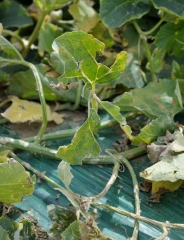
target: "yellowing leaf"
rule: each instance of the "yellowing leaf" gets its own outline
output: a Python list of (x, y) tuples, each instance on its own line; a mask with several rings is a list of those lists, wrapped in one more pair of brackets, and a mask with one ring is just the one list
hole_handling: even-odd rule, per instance
[(1, 151), (0, 154), (0, 163), (7, 162), (9, 159), (7, 156), (9, 152), (9, 150), (4, 150), (6, 151)]
[(167, 191), (168, 191), (172, 192), (176, 190), (182, 185), (183, 181), (184, 180), (179, 180), (175, 182), (166, 181), (152, 182), (152, 192), (153, 194), (157, 193), (161, 194)]
[[(40, 104), (39, 103), (31, 102), (33, 101), (22, 100), (15, 96), (11, 96), (8, 100), (13, 102), (11, 106), (3, 113), (1, 113), (2, 116), (6, 118), (11, 122), (13, 123), (20, 122), (28, 122), (26, 121), (33, 122), (41, 122), (42, 120), (42, 109)], [(56, 113), (57, 112), (51, 112), (51, 110), (49, 106), (47, 104), (46, 109), (47, 107), (47, 113), (48, 121), (55, 121), (56, 124), (61, 124), (63, 121), (64, 115)]]
[(76, 21), (77, 22), (76, 24), (77, 28), (84, 31), (85, 32), (89, 32), (99, 21), (99, 17), (97, 13), (90, 5), (87, 1), (80, 0), (74, 3), (75, 4), (70, 5), (69, 10), (70, 13)]

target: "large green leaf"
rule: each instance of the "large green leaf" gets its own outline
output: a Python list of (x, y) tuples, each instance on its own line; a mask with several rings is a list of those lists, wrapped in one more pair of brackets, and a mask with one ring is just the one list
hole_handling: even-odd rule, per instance
[(50, 230), (49, 237), (50, 240), (59, 240), (61, 239), (61, 235), (64, 230), (69, 227), (70, 224), (76, 220), (77, 220), (75, 212), (69, 209), (62, 207), (58, 205), (53, 205), (53, 204), (48, 206), (48, 215), (52, 222), (52, 226)]
[(168, 116), (160, 116), (160, 117), (154, 120), (148, 125), (141, 129), (141, 130), (140, 134), (133, 139), (132, 144), (133, 145), (139, 145), (140, 143), (144, 143), (149, 144), (154, 141), (160, 136), (161, 136), (165, 135), (166, 131), (174, 132), (175, 128), (175, 122)]
[(69, 188), (69, 186), (73, 177), (73, 176), (70, 171), (70, 164), (67, 162), (62, 161), (62, 163), (61, 161), (58, 167), (58, 175), (59, 177), (65, 185), (68, 190)]
[(7, 232), (6, 233), (6, 229), (5, 231), (0, 225), (0, 240), (10, 240), (10, 239)]
[(100, 10), (100, 18), (104, 23), (104, 24), (110, 28), (116, 28), (121, 26), (127, 22), (133, 19), (138, 19), (140, 18), (147, 13), (148, 13), (150, 8), (149, 5), (140, 0), (131, 1), (129, 0), (113, 0), (115, 1), (107, 0), (103, 0), (101, 1)]
[(167, 79), (163, 79), (158, 83), (150, 83), (145, 87), (140, 89), (136, 89), (129, 92), (127, 92), (122, 95), (117, 97), (114, 101), (115, 105), (119, 106), (123, 111), (140, 111), (149, 117), (149, 118), (154, 119), (162, 115), (166, 115), (172, 117), (183, 109), (180, 91), (177, 81), (175, 81)]
[(34, 186), (30, 178), (29, 173), (25, 171), (21, 164), (14, 160), (10, 160), (9, 162), (1, 163), (0, 166), (0, 190), (1, 188), (0, 196), (0, 200), (1, 202), (12, 203), (20, 202), (21, 201), (24, 194), (29, 195), (33, 194)]
[(69, 2), (71, 2), (71, 0), (33, 0), (35, 4), (40, 10), (42, 13), (42, 11), (47, 12), (49, 12), (55, 9), (57, 9), (65, 5)]
[(71, 163), (72, 164), (82, 164), (82, 160), (88, 157), (97, 157), (101, 150), (99, 145), (95, 139), (93, 133), (98, 129), (100, 121), (99, 117), (94, 109), (90, 109), (90, 115), (86, 121), (80, 128), (74, 137), (72, 141), (72, 143), (67, 146), (61, 146), (58, 150), (56, 156), (67, 162)]
[(58, 54), (65, 65), (65, 70), (64, 74), (59, 79), (65, 83), (71, 78), (76, 77), (85, 81), (85, 83), (91, 84), (98, 83), (103, 83), (115, 80), (124, 70), (126, 63), (126, 52), (121, 52), (118, 54), (114, 63), (110, 68), (106, 66), (96, 62), (95, 58), (97, 52), (102, 53), (104, 49), (104, 44), (92, 36), (81, 31), (72, 32), (66, 33), (56, 39), (53, 44), (53, 48)]
[(42, 57), (45, 51), (49, 53), (53, 52), (52, 51), (52, 43), (54, 40), (56, 38), (62, 34), (63, 32), (63, 30), (57, 26), (51, 23), (43, 23), (39, 32), (38, 41), (38, 47), (39, 53)]
[(184, 0), (161, 0), (163, 1), (157, 0), (151, 0), (153, 3), (155, 7), (156, 8), (171, 14), (175, 14), (176, 16), (180, 17), (184, 16)]
[(76, 22), (76, 25), (78, 29), (83, 31), (85, 32), (89, 32), (99, 21), (99, 17), (97, 13), (94, 9), (90, 4), (89, 2), (82, 0), (80, 0), (70, 5), (69, 10), (70, 13), (73, 17)]
[(173, 54), (176, 56), (180, 57), (184, 55), (184, 51), (183, 47), (184, 43), (184, 27), (183, 29), (184, 21), (182, 20), (181, 20), (174, 23), (168, 23), (163, 25), (160, 29), (156, 36), (155, 40), (155, 44), (160, 48), (171, 54)]
[(25, 9), (19, 4), (15, 1), (14, 1), (7, 0), (0, 3), (0, 21), (2, 24), (4, 28), (20, 27), (30, 25), (34, 24), (33, 23), (32, 19), (28, 15)]

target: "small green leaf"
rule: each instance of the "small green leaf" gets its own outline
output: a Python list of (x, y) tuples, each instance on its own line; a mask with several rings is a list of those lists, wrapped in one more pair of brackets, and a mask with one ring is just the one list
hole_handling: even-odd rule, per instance
[[(152, 66), (154, 73), (159, 73), (164, 67), (164, 60), (165, 54), (166, 54), (164, 50), (159, 48), (155, 48), (153, 52), (151, 57), (152, 61)], [(150, 64), (148, 61), (148, 65), (147, 63), (146, 68), (150, 70)]]
[(0, 225), (3, 229), (7, 231), (8, 234), (11, 239), (14, 239), (14, 235), (18, 228), (19, 228), (19, 224), (16, 222), (14, 222), (11, 218), (10, 220), (7, 216), (5, 217), (0, 217)]
[(9, 150), (4, 150), (6, 151), (1, 151), (0, 154), (0, 163), (6, 162), (10, 159), (6, 156), (8, 156)]
[(33, 0), (35, 4), (39, 9), (42, 12), (51, 12), (53, 10), (60, 8), (66, 4), (67, 3), (71, 1), (69, 0)]
[(70, 5), (69, 10), (70, 13), (73, 17), (76, 22), (76, 25), (78, 29), (83, 31), (85, 32), (89, 32), (99, 21), (99, 17), (97, 13), (94, 9), (90, 4), (89, 2), (81, 0), (78, 1)]
[(74, 32), (69, 32), (64, 34), (56, 39), (55, 40), (52, 47), (56, 52), (64, 63), (65, 67), (64, 69), (65, 71), (63, 75), (59, 78), (66, 83), (66, 79), (70, 79), (76, 77), (80, 80), (82, 80), (86, 83), (92, 85), (92, 84), (109, 82), (115, 80), (124, 71), (126, 63), (126, 52), (121, 52), (118, 54), (114, 63), (110, 68), (106, 66), (96, 62), (95, 58), (97, 52), (101, 54), (104, 50), (104, 44), (92, 36), (81, 31)]
[(156, 36), (155, 40), (155, 44), (160, 48), (164, 50), (170, 54), (173, 54), (178, 57), (182, 57), (184, 55), (184, 51), (183, 47), (184, 43), (184, 30), (183, 26), (184, 22), (183, 20), (181, 20), (175, 23), (167, 23), (162, 26), (161, 27)]
[(99, 102), (102, 107), (115, 119), (122, 125), (126, 125), (126, 120), (120, 113), (120, 108), (117, 106), (116, 106), (113, 104), (107, 101), (101, 101)]
[(149, 118), (154, 119), (162, 115), (166, 115), (172, 117), (183, 109), (181, 95), (179, 87), (177, 81), (175, 81), (167, 79), (163, 79), (158, 83), (150, 83), (146, 86), (144, 88), (132, 90), (132, 91), (124, 93), (124, 94), (117, 97), (114, 101), (115, 105), (119, 106), (122, 111), (140, 111), (149, 117)]
[(21, 235), (20, 239), (31, 240), (35, 240), (37, 237), (34, 231), (34, 224), (28, 220), (27, 219), (23, 219), (22, 224), (23, 222), (23, 228), (20, 232), (20, 237)]
[(52, 205), (48, 205), (48, 215), (52, 222), (52, 226), (50, 230), (49, 237), (50, 240), (59, 240), (61, 239), (61, 235), (64, 230), (69, 227), (69, 225), (77, 219), (75, 212), (69, 209), (56, 205), (50, 204)]
[(153, 3), (155, 8), (156, 8), (165, 12), (170, 13), (168, 14), (173, 14), (179, 17), (180, 17), (184, 16), (184, 0), (161, 0), (163, 1), (157, 0), (151, 0)]
[(132, 145), (139, 145), (140, 143), (144, 143), (148, 144), (154, 141), (160, 136), (161, 136), (165, 135), (166, 131), (174, 132), (175, 128), (175, 124), (173, 120), (168, 116), (160, 116), (160, 117), (154, 120), (148, 125), (141, 129), (141, 131), (139, 135), (133, 138)]
[(63, 32), (63, 30), (57, 26), (51, 23), (43, 23), (39, 32), (38, 41), (38, 50), (40, 55), (43, 56), (44, 52), (45, 51), (49, 53), (53, 52), (52, 51), (52, 43), (54, 40), (56, 38), (62, 34)]
[(0, 225), (0, 240), (10, 240), (10, 239), (7, 232), (6, 233), (6, 229), (5, 231)]
[(2, 1), (0, 4), (0, 22), (2, 23), (3, 27), (4, 28), (23, 27), (34, 24), (33, 23), (33, 21), (31, 17), (29, 17), (27, 13), (25, 8), (23, 8), (23, 6), (15, 1), (5, 0), (7, 1)]
[(95, 139), (93, 133), (98, 129), (100, 121), (99, 117), (94, 109), (90, 109), (90, 115), (86, 121), (80, 128), (72, 140), (71, 144), (67, 146), (61, 146), (58, 150), (56, 156), (67, 162), (68, 162), (72, 164), (82, 164), (82, 160), (89, 157), (97, 157), (101, 150), (99, 145)]
[(0, 195), (0, 200), (1, 202), (12, 203), (20, 202), (21, 201), (24, 194), (29, 195), (33, 194), (34, 186), (29, 175), (22, 166), (21, 164), (14, 160), (10, 160), (9, 162), (1, 163), (0, 166), (0, 186), (1, 190)]
[(67, 189), (70, 189), (69, 186), (73, 177), (73, 176), (70, 171), (70, 164), (67, 162), (62, 161), (62, 163), (61, 161), (58, 167), (58, 175), (61, 180), (65, 185)]
[(121, 26), (127, 22), (133, 19), (138, 19), (142, 17), (144, 15), (149, 12), (150, 7), (142, 1), (140, 0), (136, 0), (132, 1), (128, 0), (118, 0), (114, 1), (108, 0), (102, 0), (100, 6), (100, 18), (104, 24), (110, 28), (116, 28)]

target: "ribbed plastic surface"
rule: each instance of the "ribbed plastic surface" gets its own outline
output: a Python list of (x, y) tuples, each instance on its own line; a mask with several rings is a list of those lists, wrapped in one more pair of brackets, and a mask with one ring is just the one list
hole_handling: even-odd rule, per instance
[[(166, 221), (178, 223), (183, 223), (184, 219), (183, 215), (184, 211), (184, 191), (181, 189), (172, 193), (165, 193), (161, 198), (161, 203), (151, 203), (146, 200), (150, 195), (150, 193), (140, 193), (141, 205), (141, 215), (147, 217), (160, 221)], [(62, 195), (58, 201), (55, 200), (57, 192), (45, 182), (43, 180), (41, 184), (36, 183), (35, 188), (34, 195), (28, 197), (24, 197), (23, 202), (15, 205), (24, 212), (27, 212), (33, 217), (38, 219), (41, 226), (47, 230), (50, 228), (51, 224), (47, 214), (47, 204), (60, 204), (64, 206), (68, 206), (68, 200)], [(111, 174), (112, 166), (97, 166), (86, 165), (82, 166), (72, 166), (72, 172), (74, 176), (71, 186), (72, 190), (82, 195), (88, 196), (92, 196), (98, 193), (103, 189)], [(101, 203), (105, 203), (127, 211), (134, 212), (134, 198), (131, 178), (129, 173), (126, 169), (124, 172), (120, 172), (117, 180), (105, 197), (100, 200)], [(134, 220), (112, 212), (102, 209), (98, 209), (98, 225), (103, 232), (109, 236), (117, 240), (124, 240), (131, 236), (133, 230)], [(28, 162), (39, 171), (46, 171), (46, 175), (48, 176), (60, 184), (62, 184), (57, 175), (57, 168), (59, 161), (38, 155), (34, 155), (27, 152), (19, 151), (18, 154), (21, 159)], [(161, 230), (155, 226), (146, 224), (141, 222), (140, 227), (139, 240), (145, 240), (157, 238), (161, 235)], [(121, 137), (112, 128), (101, 132), (98, 140), (102, 148), (103, 149), (112, 147), (112, 143)], [(139, 177), (139, 172), (145, 169), (150, 163), (146, 156), (143, 156), (131, 161), (137, 175)], [(164, 239), (180, 240), (184, 239), (184, 230), (172, 229), (170, 236)], [(69, 138), (64, 140), (49, 141), (46, 146), (56, 149), (61, 145), (65, 145), (71, 142)], [(7, 127), (1, 129), (3, 135), (7, 135)], [(140, 181), (143, 179), (137, 177)], [(65, 123), (62, 127), (65, 127)]]

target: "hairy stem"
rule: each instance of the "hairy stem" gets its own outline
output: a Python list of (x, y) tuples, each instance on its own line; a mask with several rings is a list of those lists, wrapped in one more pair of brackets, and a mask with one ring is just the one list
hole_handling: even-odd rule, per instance
[[(140, 216), (140, 206), (139, 191), (138, 182), (134, 171), (129, 161), (124, 157), (123, 156), (118, 154), (117, 158), (127, 167), (131, 175), (132, 179), (134, 192), (135, 200), (136, 215), (139, 216)], [(134, 226), (134, 230), (131, 238), (130, 239), (132, 240), (136, 240), (138, 236), (139, 228), (139, 222), (140, 221), (136, 220)]]
[(91, 203), (91, 205), (106, 209), (117, 213), (134, 219), (139, 221), (143, 222), (157, 226), (161, 228), (165, 227), (166, 228), (173, 228), (184, 229), (184, 224), (173, 223), (163, 222), (158, 221), (141, 216), (129, 212), (121, 209), (121, 210), (112, 206), (106, 205), (108, 204), (103, 204), (95, 202), (93, 203)]
[(27, 55), (29, 51), (31, 46), (35, 41), (38, 37), (39, 31), (41, 27), (46, 15), (47, 15), (47, 12), (43, 12), (45, 11), (41, 12), (41, 14), (37, 23), (34, 29), (34, 30), (31, 35), (29, 39), (28, 45), (27, 45), (22, 54), (23, 57), (25, 58)]
[[(7, 147), (19, 149), (24, 150), (26, 150), (30, 152), (35, 153), (41, 154), (46, 156), (54, 158), (60, 161), (63, 160), (57, 157), (56, 158), (56, 154), (57, 150), (52, 149), (40, 146), (33, 143), (31, 143), (21, 140), (5, 137), (0, 137), (0, 143), (1, 145), (5, 145)], [(112, 157), (106, 155), (102, 155), (96, 158), (87, 158), (83, 160), (83, 164), (114, 164), (114, 159), (113, 161)], [(123, 156), (130, 160), (131, 159), (135, 158), (142, 155), (146, 153), (146, 147), (136, 147), (138, 148), (131, 149), (126, 151), (122, 153), (122, 157)]]

